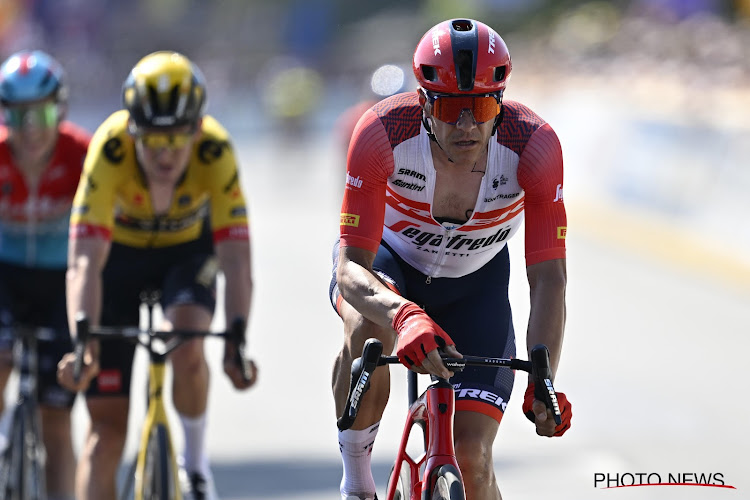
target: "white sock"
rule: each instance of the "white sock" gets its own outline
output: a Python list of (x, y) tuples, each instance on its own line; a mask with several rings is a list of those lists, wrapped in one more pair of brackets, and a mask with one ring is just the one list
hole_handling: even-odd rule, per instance
[(189, 417), (182, 414), (178, 414), (184, 431), (184, 449), (182, 455), (182, 464), (186, 471), (191, 472), (200, 472), (206, 474), (209, 472), (208, 459), (205, 453), (205, 443), (206, 415), (205, 413), (198, 417)]
[(347, 496), (353, 494), (367, 494), (374, 497), (376, 490), (371, 468), (371, 454), (373, 445), (379, 426), (379, 421), (368, 428), (361, 430), (351, 430), (339, 431), (338, 436), (343, 465), (343, 475), (340, 487), (342, 499), (346, 500)]

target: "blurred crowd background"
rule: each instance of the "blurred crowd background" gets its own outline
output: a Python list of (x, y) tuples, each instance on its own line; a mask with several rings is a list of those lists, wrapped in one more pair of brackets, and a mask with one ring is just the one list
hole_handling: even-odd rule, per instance
[[(209, 80), (209, 111), (220, 119), (235, 136), (249, 140), (267, 137), (321, 140), (321, 135), (345, 143), (349, 129), (341, 126), (342, 115), (358, 103), (371, 103), (387, 94), (415, 88), (410, 66), (412, 52), (420, 36), (435, 23), (451, 17), (474, 17), (494, 26), (509, 45), (514, 67), (506, 98), (522, 100), (549, 121), (562, 137), (566, 162), (566, 194), (619, 207), (618, 214), (633, 214), (635, 224), (663, 220), (670, 231), (678, 228), (686, 246), (704, 246), (709, 242), (731, 253), (732, 265), (727, 274), (740, 277), (740, 285), (750, 290), (750, 232), (741, 216), (750, 212), (750, 169), (744, 167), (750, 155), (750, 0), (461, 0), (380, 0), (372, 3), (337, 0), (97, 0), (0, 0), (0, 58), (22, 48), (42, 48), (57, 57), (67, 70), (71, 91), (71, 117), (93, 130), (109, 113), (120, 107), (120, 87), (130, 68), (146, 53), (163, 49), (179, 50), (197, 62)], [(386, 84), (373, 81), (374, 71), (386, 64), (389, 69)], [(592, 230), (604, 230), (628, 221), (592, 221)], [(697, 260), (725, 258), (726, 254), (699, 256)], [(614, 236), (627, 240), (633, 236), (624, 229)], [(656, 226), (657, 235), (669, 232)]]

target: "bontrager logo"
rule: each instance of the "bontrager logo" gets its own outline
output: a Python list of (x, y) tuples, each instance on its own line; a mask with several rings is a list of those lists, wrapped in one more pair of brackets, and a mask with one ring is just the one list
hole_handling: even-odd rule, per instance
[(353, 186), (351, 187), (361, 188), (363, 183), (363, 182), (358, 175), (355, 179), (355, 177), (352, 177), (347, 171), (347, 179), (346, 184)]

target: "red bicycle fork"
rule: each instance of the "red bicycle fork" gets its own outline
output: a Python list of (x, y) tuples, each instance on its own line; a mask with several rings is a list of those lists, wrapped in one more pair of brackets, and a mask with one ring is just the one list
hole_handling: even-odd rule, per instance
[[(428, 484), (432, 471), (445, 464), (452, 464), (458, 472), (459, 470), (455, 454), (453, 428), (455, 409), (455, 398), (453, 386), (445, 380), (438, 380), (428, 387), (422, 395), (410, 406), (391, 480), (389, 483), (386, 500), (393, 500), (396, 490), (401, 468), (407, 463), (410, 471), (410, 500), (421, 500), (423, 488), (435, 486)], [(406, 448), (412, 429), (417, 424), (422, 428), (426, 450), (417, 461), (407, 454)], [(420, 480), (420, 469), (424, 464), (424, 472)]]

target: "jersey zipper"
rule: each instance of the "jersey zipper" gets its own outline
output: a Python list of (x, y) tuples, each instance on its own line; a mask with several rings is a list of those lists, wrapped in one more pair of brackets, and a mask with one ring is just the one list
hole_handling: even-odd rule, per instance
[(447, 247), (448, 243), (452, 238), (455, 229), (447, 229), (442, 226), (444, 231), (442, 240), (439, 249), (437, 257), (435, 260), (431, 270), (428, 274), (425, 281), (426, 284), (431, 284), (432, 280), (432, 274), (436, 274), (439, 266), (442, 265), (446, 255)]

